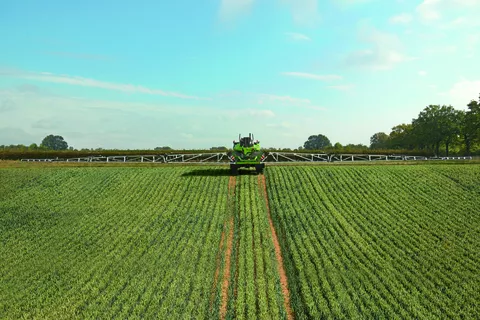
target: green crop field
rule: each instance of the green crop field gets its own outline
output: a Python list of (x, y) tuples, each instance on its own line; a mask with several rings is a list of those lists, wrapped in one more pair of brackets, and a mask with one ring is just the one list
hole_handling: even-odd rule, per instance
[(476, 165), (418, 166), (318, 167), (268, 168), (268, 185), (272, 215), (281, 232), (282, 246), (288, 255), (287, 267), (294, 310), (298, 318), (378, 318), (470, 318), (480, 318), (480, 167)]
[(42, 165), (0, 168), (0, 319), (34, 318), (61, 319), (83, 318), (236, 319), (401, 318), (480, 318), (480, 164), (443, 165), (297, 166), (268, 166), (263, 177), (244, 173), (237, 177), (229, 177), (229, 170), (221, 166), (155, 166), (67, 167)]

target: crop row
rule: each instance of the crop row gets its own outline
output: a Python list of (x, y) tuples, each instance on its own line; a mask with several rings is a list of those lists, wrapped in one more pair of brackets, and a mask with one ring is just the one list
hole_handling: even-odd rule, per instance
[(59, 168), (57, 169), (0, 171), (0, 179), (9, 183), (12, 191), (0, 198), (0, 278), (0, 318), (36, 317), (40, 318), (111, 317), (178, 318), (187, 314), (197, 318), (205, 318), (209, 313), (209, 300), (206, 293), (210, 292), (216, 267), (215, 258), (227, 211), (227, 177), (188, 175), (188, 168)]
[(231, 268), (236, 271), (232, 274), (232, 283), (230, 305), (228, 317), (239, 319), (280, 319), (286, 317), (276, 257), (268, 222), (265, 198), (264, 200), (257, 176), (246, 175), (239, 177), (237, 184), (237, 194), (235, 208), (236, 213), (235, 226), (236, 230), (235, 237), (235, 254), (236, 258)]
[(480, 273), (477, 266), (480, 261), (478, 254), (480, 227), (478, 182), (480, 178), (479, 166), (404, 166), (332, 167), (271, 167), (267, 173), (271, 209), (287, 260), (286, 265), (296, 318), (378, 318), (478, 317), (477, 302), (480, 298), (477, 286)]

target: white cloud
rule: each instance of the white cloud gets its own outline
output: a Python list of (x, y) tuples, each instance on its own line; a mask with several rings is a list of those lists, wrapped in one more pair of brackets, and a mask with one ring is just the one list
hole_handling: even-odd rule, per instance
[(348, 91), (354, 88), (354, 85), (350, 85), (352, 84), (348, 85), (339, 85), (327, 86), (327, 88), (333, 89), (341, 91)]
[(291, 104), (296, 105), (309, 104), (312, 102), (308, 99), (302, 98), (297, 98), (289, 96), (283, 96), (268, 94), (259, 94), (258, 97), (257, 103), (259, 104), (263, 104), (269, 102), (278, 102), (293, 105)]
[(153, 89), (139, 85), (115, 83), (88, 78), (66, 75), (57, 75), (47, 72), (36, 73), (32, 72), (27, 72), (16, 70), (15, 71), (11, 70), (0, 70), (0, 75), (13, 77), (22, 79), (38, 81), (44, 82), (65, 84), (77, 86), (89, 87), (117, 91), (134, 94), (137, 93), (141, 94), (158, 95), (168, 97), (172, 97), (184, 99), (203, 100), (212, 100), (209, 98), (192, 96), (181, 93), (165, 91), (158, 89)]
[(288, 96), (283, 96), (267, 94), (259, 94), (257, 102), (259, 104), (270, 104), (278, 106), (290, 107), (303, 108), (318, 111), (323, 111), (327, 110), (326, 108), (313, 104), (310, 99), (303, 98), (299, 98)]
[(448, 22), (444, 22), (440, 25), (438, 25), (438, 28), (442, 30), (454, 30), (464, 28), (476, 28), (480, 26), (480, 22), (476, 14), (468, 14), (470, 15), (465, 15), (459, 16), (453, 19)]
[(281, 103), (287, 104), (304, 103), (310, 103), (310, 100), (303, 98), (298, 98), (287, 95), (275, 95), (271, 94), (259, 93), (244, 92), (237, 90), (231, 90), (233, 91), (223, 92), (218, 94), (217, 96), (219, 100), (225, 99), (238, 101), (242, 104), (249, 104), (254, 103), (258, 104)]
[(388, 70), (393, 68), (397, 64), (415, 59), (417, 58), (409, 57), (403, 53), (403, 46), (397, 35), (380, 31), (374, 28), (363, 27), (360, 31), (359, 37), (360, 41), (370, 45), (369, 49), (363, 49), (351, 52), (344, 58), (344, 64), (348, 66), (359, 67), (374, 70)]
[(181, 133), (181, 136), (185, 138), (185, 139), (189, 139), (189, 140), (194, 138), (194, 135), (190, 133)]
[[(0, 117), (0, 144), (22, 143), (27, 144), (40, 141), (46, 134), (57, 133), (65, 137), (69, 144), (77, 148), (89, 147), (124, 148), (152, 148), (161, 144), (179, 148), (200, 148), (225, 144), (225, 132), (230, 132), (235, 136), (238, 124), (242, 122), (242, 128), (248, 132), (254, 132), (264, 139), (269, 132), (262, 134), (254, 128), (264, 127), (265, 123), (291, 121), (285, 116), (277, 117), (271, 106), (243, 108), (233, 105), (227, 107), (223, 104), (205, 106), (181, 104), (127, 102), (78, 98), (56, 94), (42, 90), (26, 92), (14, 89), (0, 89), (0, 106), (4, 100), (14, 104), (14, 108), (8, 111), (8, 117)], [(195, 135), (190, 139), (181, 133)], [(240, 121), (249, 118), (248, 122)], [(274, 142), (274, 135), (271, 135)]]
[(310, 105), (306, 105), (308, 106), (305, 106), (305, 108), (318, 111), (326, 111), (327, 109), (327, 108), (319, 106)]
[(423, 53), (430, 55), (447, 54), (451, 54), (456, 53), (458, 49), (457, 46), (453, 45), (445, 45), (447, 46), (439, 47), (430, 47), (423, 50), (422, 49)]
[(275, 115), (275, 113), (274, 112), (270, 110), (254, 109), (248, 109), (248, 112), (250, 116), (270, 117), (274, 117)]
[(247, 108), (249, 109), (238, 109), (224, 110), (219, 113), (220, 120), (233, 121), (238, 121), (247, 117), (254, 119), (272, 118), (276, 117), (275, 112), (269, 109)]
[(231, 21), (248, 12), (252, 6), (255, 0), (221, 0), (219, 14), (220, 20), (225, 21)]
[(334, 3), (344, 8), (349, 8), (358, 5), (360, 5), (374, 1), (376, 0), (333, 0)]
[(427, 72), (422, 70), (418, 72), (418, 75), (421, 76), (426, 76), (427, 74)]
[[(294, 22), (301, 25), (313, 25), (319, 20), (318, 5), (318, 0), (278, 0), (278, 2), (289, 6)], [(254, 4), (256, 0), (221, 0), (220, 3), (219, 16), (220, 20), (226, 22), (234, 20), (240, 16), (249, 12)]]
[(405, 13), (400, 14), (395, 16), (392, 16), (389, 20), (390, 23), (395, 24), (406, 24), (412, 21), (413, 18), (411, 14)]
[(466, 54), (467, 52), (466, 58), (472, 58), (476, 55), (475, 54), (477, 51), (478, 44), (480, 44), (480, 33), (478, 34), (473, 34), (467, 35), (466, 40)]
[(438, 7), (442, 2), (442, 0), (424, 0), (421, 4), (416, 7), (416, 11), (420, 16), (423, 19), (428, 21), (429, 20), (436, 20), (440, 19), (441, 15), (439, 11)]
[(280, 123), (267, 123), (266, 126), (270, 128), (283, 128), (287, 129), (292, 127), (292, 124), (288, 122), (282, 122)]
[(311, 38), (305, 35), (300, 33), (288, 32), (284, 34), (291, 40), (298, 41), (310, 41), (311, 39)]
[(447, 13), (453, 11), (463, 10), (465, 7), (476, 8), (480, 5), (480, 0), (423, 0), (421, 4), (416, 7), (416, 12), (424, 22), (429, 22), (436, 21), (442, 18)]
[(472, 99), (476, 99), (479, 97), (480, 89), (480, 80), (471, 80), (463, 79), (452, 85), (451, 89), (446, 92), (446, 95), (451, 98), (452, 105), (458, 108), (466, 106)]
[(282, 72), (281, 74), (283, 75), (308, 79), (324, 81), (334, 80), (338, 80), (342, 79), (342, 76), (338, 75), (320, 75), (307, 73), (299, 72)]
[(261, 108), (276, 109), (281, 107), (288, 108), (283, 110), (293, 110), (296, 108), (308, 109), (318, 111), (323, 111), (327, 109), (314, 103), (310, 99), (295, 97), (288, 95), (279, 95), (260, 93), (252, 93), (237, 91), (230, 91), (218, 95), (218, 100), (235, 101), (243, 105), (250, 105), (255, 104), (263, 106)]
[(281, 0), (282, 2), (287, 4), (291, 9), (292, 14), (294, 22), (298, 24), (305, 25), (310, 25), (314, 24), (318, 21), (319, 17), (318, 8), (318, 0)]

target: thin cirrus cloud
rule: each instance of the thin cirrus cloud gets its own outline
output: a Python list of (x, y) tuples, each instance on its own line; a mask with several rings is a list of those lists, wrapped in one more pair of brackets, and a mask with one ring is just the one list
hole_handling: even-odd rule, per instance
[(114, 60), (113, 59), (113, 58), (109, 56), (104, 55), (90, 54), (81, 53), (67, 52), (45, 52), (45, 54), (50, 55), (66, 58), (74, 59), (87, 60), (108, 61)]
[(269, 102), (278, 102), (288, 104), (294, 104), (298, 105), (309, 104), (312, 102), (308, 99), (304, 98), (299, 98), (288, 96), (284, 96), (268, 94), (259, 94), (258, 97), (257, 103), (259, 104), (263, 104)]
[[(276, 0), (277, 4), (289, 6), (290, 12), (295, 23), (303, 25), (310, 25), (315, 23), (319, 19), (318, 10), (318, 0)], [(249, 12), (256, 2), (261, 2), (254, 0), (220, 0), (219, 16), (220, 20), (224, 22), (232, 21), (245, 14), (249, 13)]]
[(288, 39), (296, 41), (311, 41), (311, 38), (306, 35), (300, 33), (290, 32), (286, 32), (285, 35), (286, 35)]
[(348, 91), (354, 88), (354, 85), (348, 84), (350, 85), (337, 85), (327, 86), (327, 88), (328, 88), (341, 91)]
[(246, 13), (249, 11), (255, 0), (221, 0), (220, 3), (219, 16), (222, 21), (228, 21), (233, 20)]
[(333, 75), (320, 75), (307, 73), (301, 72), (282, 72), (281, 74), (286, 76), (302, 78), (307, 79), (323, 81), (340, 80), (343, 78), (341, 77), (343, 76), (331, 74)]
[(359, 41), (370, 45), (369, 49), (356, 50), (349, 53), (343, 58), (343, 64), (348, 67), (363, 68), (373, 70), (388, 70), (392, 69), (398, 64), (414, 60), (418, 58), (409, 56), (404, 53), (404, 48), (402, 43), (397, 35), (381, 31), (369, 26), (365, 26), (359, 30)]
[(390, 23), (395, 24), (407, 24), (413, 20), (413, 18), (411, 14), (403, 13), (391, 17), (389, 20)]
[(181, 93), (166, 91), (158, 89), (154, 89), (139, 85), (117, 83), (102, 81), (94, 79), (67, 75), (59, 75), (47, 72), (43, 72), (39, 73), (11, 70), (0, 71), (0, 75), (13, 77), (23, 79), (45, 82), (87, 87), (124, 92), (124, 93), (157, 95), (166, 97), (170, 97), (183, 99), (202, 100), (211, 100), (211, 98), (193, 96)]
[(313, 104), (311, 100), (306, 98), (300, 98), (294, 97), (287, 95), (286, 96), (267, 94), (258, 94), (257, 97), (257, 104), (272, 104), (282, 106), (304, 108), (319, 111), (323, 111), (327, 110), (326, 108)]
[(435, 21), (443, 18), (444, 14), (452, 10), (462, 10), (466, 8), (477, 8), (480, 4), (480, 0), (423, 0), (415, 9), (416, 12), (424, 22)]

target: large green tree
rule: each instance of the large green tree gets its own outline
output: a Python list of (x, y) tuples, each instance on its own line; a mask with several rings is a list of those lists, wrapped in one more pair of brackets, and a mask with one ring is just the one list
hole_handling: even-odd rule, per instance
[(379, 132), (372, 135), (372, 137), (370, 139), (370, 148), (373, 149), (386, 149), (388, 148), (389, 140), (389, 135), (383, 132)]
[(452, 141), (460, 132), (460, 125), (459, 127), (460, 118), (459, 111), (450, 106), (429, 105), (419, 114), (418, 118), (413, 120), (414, 133), (417, 135), (421, 142), (431, 146), (434, 148), (435, 154), (437, 157), (439, 154), (440, 143), (444, 142), (446, 147), (446, 154), (448, 157), (449, 150), (449, 146)]
[(465, 146), (465, 153), (470, 156), (472, 144), (480, 141), (480, 96), (478, 101), (472, 100), (468, 105), (468, 111), (462, 112), (461, 117), (461, 128), (460, 132)]
[(314, 135), (310, 136), (306, 142), (304, 144), (304, 149), (311, 150), (319, 150), (323, 149), (327, 147), (331, 147), (331, 143), (329, 139), (324, 135), (320, 134), (316, 135)]
[(41, 147), (44, 147), (51, 150), (66, 150), (68, 149), (68, 145), (67, 143), (62, 136), (50, 134), (43, 139), (41, 143)]
[(392, 130), (389, 136), (389, 147), (393, 149), (413, 149), (415, 144), (416, 144), (415, 137), (413, 133), (413, 124), (401, 124), (392, 128)]

